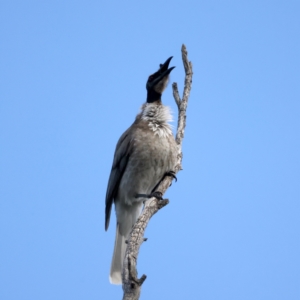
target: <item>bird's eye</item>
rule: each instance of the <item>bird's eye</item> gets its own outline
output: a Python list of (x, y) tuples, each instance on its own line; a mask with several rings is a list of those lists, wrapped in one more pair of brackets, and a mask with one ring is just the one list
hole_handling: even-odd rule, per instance
[(152, 81), (153, 79), (153, 75), (150, 75), (148, 79), (148, 81)]

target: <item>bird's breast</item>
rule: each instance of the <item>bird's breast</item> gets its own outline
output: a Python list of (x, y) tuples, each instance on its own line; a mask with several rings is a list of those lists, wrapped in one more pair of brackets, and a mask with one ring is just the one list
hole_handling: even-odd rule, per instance
[(129, 205), (133, 201), (136, 194), (147, 194), (151, 193), (156, 184), (161, 180), (165, 173), (174, 169), (176, 161), (177, 147), (174, 138), (172, 134), (162, 135), (155, 134), (155, 132), (149, 128), (138, 128), (133, 136), (132, 144), (133, 143), (132, 151), (125, 171), (122, 177), (120, 184), (117, 199), (122, 200)]

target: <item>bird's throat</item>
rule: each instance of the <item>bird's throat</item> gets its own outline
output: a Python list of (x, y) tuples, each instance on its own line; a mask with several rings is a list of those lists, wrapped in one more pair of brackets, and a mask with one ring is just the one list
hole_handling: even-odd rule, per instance
[(148, 90), (147, 95), (147, 101), (145, 102), (149, 103), (152, 103), (156, 101), (161, 101), (161, 94), (152, 89), (150, 90)]

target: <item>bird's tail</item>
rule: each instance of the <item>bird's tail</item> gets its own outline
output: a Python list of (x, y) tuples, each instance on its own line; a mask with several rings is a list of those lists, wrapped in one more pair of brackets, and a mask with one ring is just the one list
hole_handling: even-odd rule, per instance
[(122, 284), (122, 270), (126, 247), (127, 246), (125, 242), (126, 238), (126, 236), (122, 235), (120, 232), (119, 228), (119, 224), (117, 224), (115, 242), (114, 251), (111, 266), (109, 279), (111, 284)]

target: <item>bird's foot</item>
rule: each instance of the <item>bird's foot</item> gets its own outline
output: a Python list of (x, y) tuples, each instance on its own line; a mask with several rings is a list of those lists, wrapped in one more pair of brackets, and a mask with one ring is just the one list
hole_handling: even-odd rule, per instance
[(177, 174), (173, 171), (169, 171), (165, 173), (164, 177), (169, 176), (173, 178), (174, 180), (175, 178), (175, 182), (177, 182), (177, 178), (175, 174)]
[(152, 192), (151, 194), (137, 194), (136, 193), (135, 198), (150, 198), (154, 197), (159, 200), (163, 200), (162, 195), (162, 193), (158, 191), (154, 191), (156, 192)]
[(163, 200), (162, 195), (162, 193), (158, 191), (154, 191), (156, 192), (151, 192), (153, 193), (149, 194), (149, 198), (155, 197), (157, 200)]

